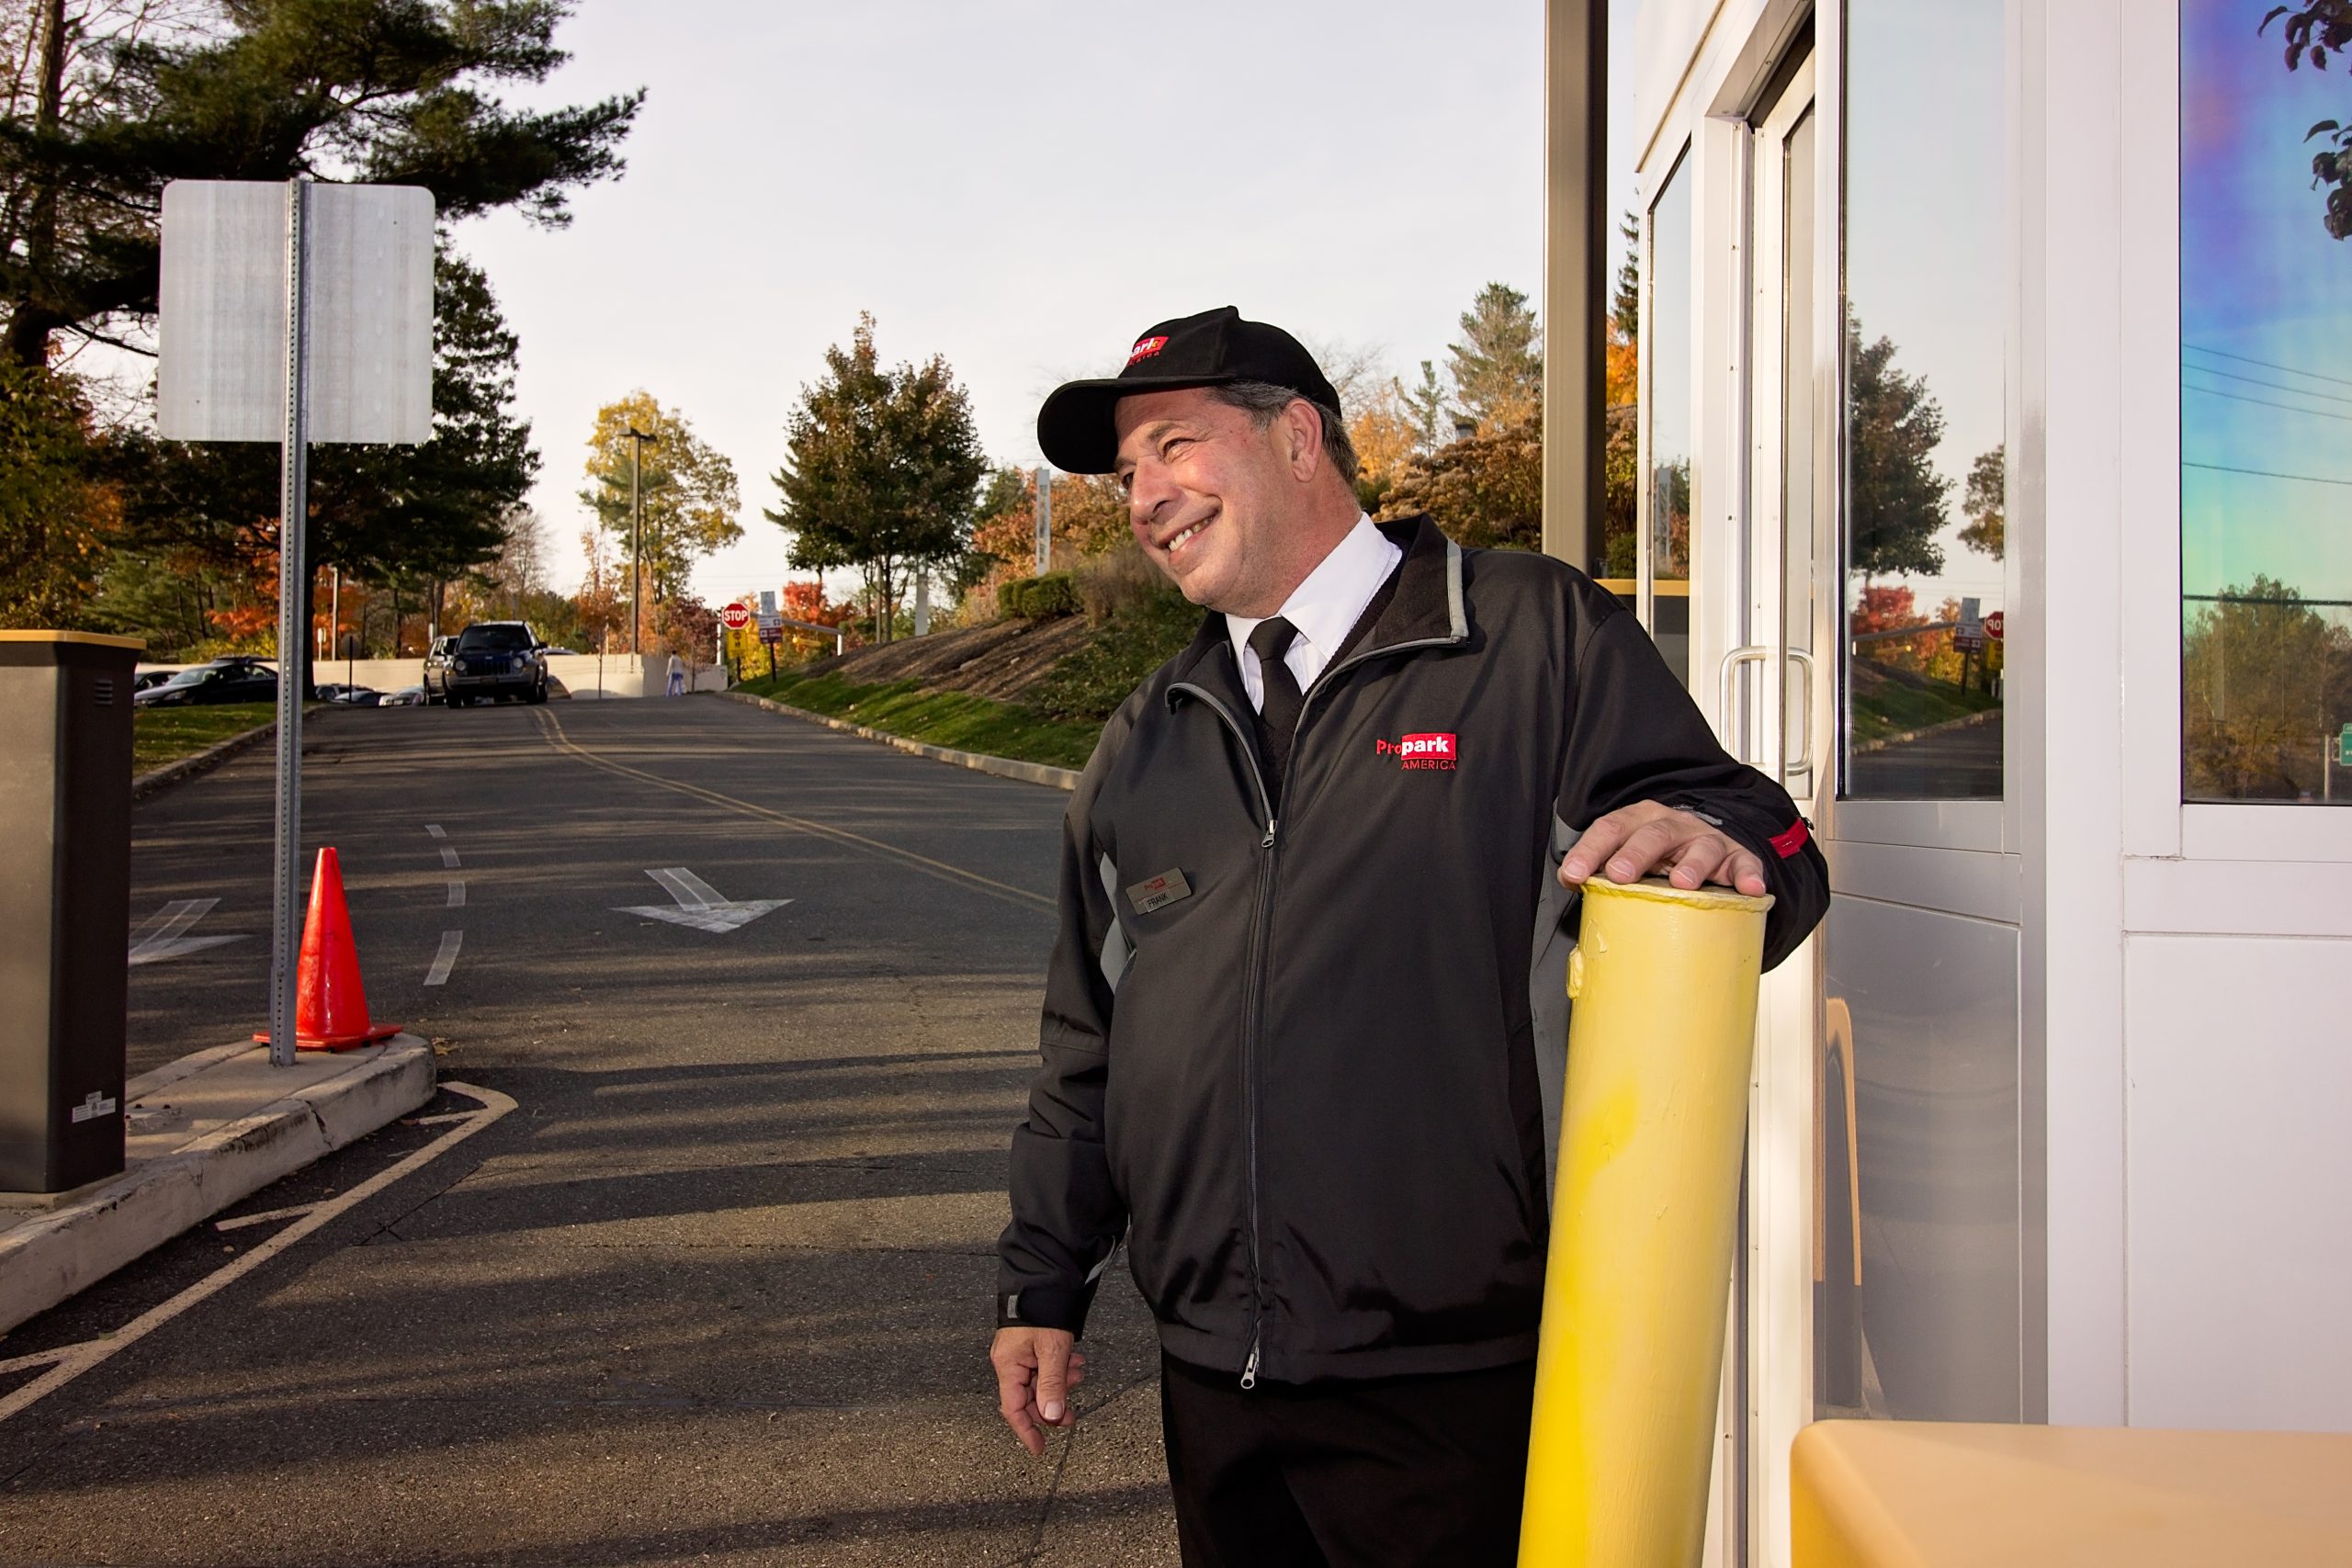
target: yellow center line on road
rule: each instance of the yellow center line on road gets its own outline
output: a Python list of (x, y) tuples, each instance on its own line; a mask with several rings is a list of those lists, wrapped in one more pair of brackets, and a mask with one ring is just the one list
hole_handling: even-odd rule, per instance
[(1053, 899), (859, 834), (766, 807), (698, 785), (634, 768), (596, 753), (571, 739), (553, 714), (533, 710), (552, 747), (602, 770), (689, 796), (744, 815), (766, 820), (817, 837), (864, 850), (900, 863), (923, 873), (1029, 907), (1048, 911), (1057, 908)]

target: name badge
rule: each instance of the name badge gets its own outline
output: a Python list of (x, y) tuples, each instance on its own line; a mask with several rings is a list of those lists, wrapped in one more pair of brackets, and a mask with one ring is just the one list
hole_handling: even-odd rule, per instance
[(1137, 914), (1143, 915), (1191, 896), (1192, 890), (1182, 870), (1170, 870), (1128, 887), (1126, 892)]

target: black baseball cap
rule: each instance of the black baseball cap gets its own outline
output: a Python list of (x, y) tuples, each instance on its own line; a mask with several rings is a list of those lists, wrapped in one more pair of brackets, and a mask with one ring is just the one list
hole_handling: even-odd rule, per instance
[(1243, 320), (1235, 307), (1227, 307), (1148, 326), (1134, 344), (1125, 367), (1116, 378), (1074, 381), (1056, 389), (1041, 408), (1037, 424), (1041, 450), (1051, 464), (1070, 473), (1108, 473), (1114, 468), (1117, 446), (1113, 412), (1118, 399), (1150, 391), (1255, 381), (1289, 389), (1311, 401), (1337, 411), (1340, 400), (1308, 352), (1289, 333), (1275, 326)]

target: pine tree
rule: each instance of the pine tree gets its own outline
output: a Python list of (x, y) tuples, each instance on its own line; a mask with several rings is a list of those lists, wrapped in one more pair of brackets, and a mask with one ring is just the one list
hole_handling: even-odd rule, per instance
[(1421, 378), (1419, 384), (1408, 391), (1399, 381), (1391, 381), (1414, 429), (1417, 453), (1425, 457), (1433, 453), (1450, 437), (1444, 427), (1446, 421), (1446, 396), (1431, 360), (1420, 361)]
[(153, 6), (105, 5), (99, 0), (40, 0), (30, 116), (12, 106), (0, 123), (0, 353), (17, 365), (44, 365), (56, 332), (107, 336), (116, 319), (152, 316), (157, 301), (160, 191), (170, 178), (285, 180), (303, 172), (335, 179), (421, 185), (432, 191), (443, 222), (509, 207), (547, 226), (568, 222), (567, 192), (620, 172), (619, 146), (643, 97), (641, 91), (583, 106), (515, 110), (486, 91), (498, 84), (539, 85), (568, 57), (551, 42), (569, 0), (237, 0), (207, 26), (158, 26)]
[(1464, 341), (1449, 346), (1450, 372), (1463, 410), (1481, 429), (1525, 422), (1540, 407), (1542, 392), (1542, 352), (1536, 319), (1526, 295), (1499, 282), (1490, 282), (1476, 297), (1472, 309), (1459, 317)]

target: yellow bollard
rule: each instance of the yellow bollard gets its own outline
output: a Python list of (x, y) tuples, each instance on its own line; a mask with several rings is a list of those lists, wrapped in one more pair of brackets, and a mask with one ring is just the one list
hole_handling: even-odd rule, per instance
[(1585, 888), (1579, 942), (1568, 966), (1572, 1021), (1519, 1563), (1524, 1568), (1674, 1568), (1700, 1562), (1714, 1437), (1765, 920), (1771, 900), (1715, 889), (1680, 891), (1657, 880), (1619, 886), (1596, 876)]

